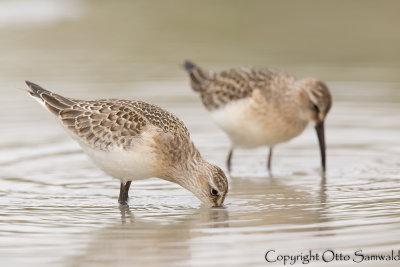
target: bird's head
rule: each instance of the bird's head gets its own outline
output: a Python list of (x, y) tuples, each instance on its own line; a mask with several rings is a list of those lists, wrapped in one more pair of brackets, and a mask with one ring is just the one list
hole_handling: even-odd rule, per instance
[(298, 81), (300, 90), (299, 93), (299, 98), (302, 105), (307, 115), (309, 120), (313, 122), (315, 126), (316, 125), (324, 121), (331, 107), (332, 103), (332, 98), (328, 88), (324, 83), (320, 81), (313, 78), (309, 78)]
[(325, 157), (325, 145), (324, 126), (324, 122), (332, 104), (332, 98), (328, 88), (324, 83), (320, 81), (313, 78), (308, 78), (298, 81), (299, 95), (299, 100), (303, 109), (304, 113), (309, 120), (314, 124), (318, 138), (320, 146), (322, 167), (324, 173), (326, 168)]
[(179, 184), (190, 191), (205, 204), (212, 207), (222, 207), (224, 201), (228, 190), (228, 182), (227, 178), (224, 173), (220, 168), (205, 161), (202, 161), (182, 179), (180, 179)]

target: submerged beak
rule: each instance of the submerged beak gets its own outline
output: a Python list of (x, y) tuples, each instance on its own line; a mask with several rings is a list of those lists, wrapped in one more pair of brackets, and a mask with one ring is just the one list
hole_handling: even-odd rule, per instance
[(326, 169), (326, 156), (325, 152), (326, 148), (325, 145), (324, 126), (324, 121), (320, 121), (315, 125), (315, 129), (318, 137), (320, 147), (322, 170), (325, 175)]
[(224, 207), (223, 204), (225, 197), (223, 197), (223, 198), (216, 202), (211, 206), (214, 208), (220, 208)]

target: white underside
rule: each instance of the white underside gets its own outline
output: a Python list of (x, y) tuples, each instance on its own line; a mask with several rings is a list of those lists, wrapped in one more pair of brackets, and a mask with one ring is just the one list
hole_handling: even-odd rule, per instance
[(109, 151), (104, 151), (97, 149), (95, 149), (81, 142), (80, 143), (83, 149), (99, 168), (112, 177), (123, 181), (140, 180), (158, 176), (157, 175), (157, 160), (154, 151), (150, 146), (146, 145), (147, 141), (146, 138), (150, 138), (145, 135), (136, 142), (134, 144), (133, 148), (128, 151), (120, 147), (115, 146)]
[(307, 125), (307, 121), (303, 120), (296, 121), (290, 124), (282, 118), (278, 112), (268, 110), (268, 107), (257, 107), (251, 98), (241, 100), (232, 102), (221, 108), (210, 113), (217, 123), (229, 136), (234, 147), (251, 148), (262, 146), (273, 146), (280, 143), (288, 141), (301, 133)]
[[(67, 129), (66, 130), (81, 146), (87, 155), (93, 160), (96, 165), (106, 173), (114, 178), (124, 181), (140, 180), (158, 176), (157, 169), (158, 163), (156, 160), (155, 152), (149, 144), (153, 143), (153, 136), (154, 132), (150, 127), (149, 130), (138, 137), (132, 149), (128, 151), (120, 147), (116, 146), (112, 147), (110, 151), (105, 151), (94, 148), (84, 142), (78, 137), (73, 134)], [(46, 109), (44, 102), (39, 97), (32, 97), (36, 100)]]

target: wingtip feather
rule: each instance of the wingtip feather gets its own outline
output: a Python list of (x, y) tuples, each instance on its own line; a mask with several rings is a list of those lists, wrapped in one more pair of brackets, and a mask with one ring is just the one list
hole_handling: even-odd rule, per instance
[(188, 60), (186, 60), (183, 65), (184, 69), (188, 72), (190, 73), (192, 70), (196, 68), (196, 65), (195, 64)]

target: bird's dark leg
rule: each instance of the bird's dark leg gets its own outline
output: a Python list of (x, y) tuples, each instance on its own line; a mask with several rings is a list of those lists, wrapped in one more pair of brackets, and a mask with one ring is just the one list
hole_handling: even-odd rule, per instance
[(120, 204), (127, 204), (128, 196), (129, 189), (131, 184), (131, 181), (129, 181), (125, 183), (123, 182), (121, 182), (120, 189), (119, 199), (118, 200)]
[(271, 173), (271, 167), (272, 159), (273, 147), (271, 147), (273, 146), (269, 147), (269, 152), (268, 159), (267, 168), (270, 173)]
[(232, 147), (228, 155), (226, 165), (227, 163), (227, 167), (229, 174), (231, 171), (231, 160), (233, 153), (233, 149)]

